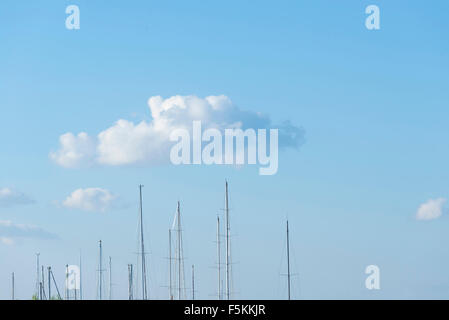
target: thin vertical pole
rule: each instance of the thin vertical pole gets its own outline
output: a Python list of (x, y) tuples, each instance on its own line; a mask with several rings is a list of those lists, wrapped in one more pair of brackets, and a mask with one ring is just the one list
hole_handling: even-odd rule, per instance
[(128, 264), (128, 298), (129, 300), (133, 300), (133, 266), (132, 264)]
[(287, 272), (288, 280), (288, 300), (292, 299), (291, 298), (291, 288), (290, 281), (291, 277), (290, 272), (290, 256), (289, 239), (289, 228), (288, 219), (287, 221), (287, 262), (288, 274)]
[(221, 255), (220, 232), (220, 219), (218, 215), (217, 218), (217, 250), (218, 270), (218, 300), (220, 300), (222, 299), (221, 295), (222, 291), (221, 284)]
[[(41, 268), (42, 284), (42, 292), (45, 296), (45, 282), (44, 271), (44, 267), (42, 264)], [(42, 296), (42, 300), (44, 299)]]
[(103, 241), (99, 240), (99, 300), (102, 300), (102, 292), (103, 283), (102, 271), (103, 273), (102, 264), (102, 242)]
[(178, 200), (177, 210), (178, 230), (177, 228), (178, 238), (178, 285), (178, 299), (181, 300), (181, 289), (182, 291), (181, 282), (181, 258), (182, 260), (181, 253), (181, 231), (180, 212), (180, 203)]
[(84, 299), (83, 298), (82, 287), (82, 263), (81, 252), (80, 250), (79, 263), (79, 283), (80, 281), (79, 286), (79, 292), (80, 300)]
[(50, 266), (46, 269), (48, 269), (48, 292), (49, 300), (51, 300), (51, 268)]
[(110, 256), (109, 257), (109, 300), (112, 300), (112, 260)]
[(169, 300), (173, 300), (172, 283), (172, 254), (171, 233), (171, 229), (167, 230), (169, 231)]
[(69, 275), (68, 268), (68, 264), (66, 264), (66, 284), (65, 282), (66, 286), (65, 295), (66, 295), (65, 300), (69, 300), (69, 292), (68, 279)]
[(40, 253), (36, 253), (37, 263), (36, 281), (36, 293), (38, 301), (40, 298), (41, 300), (40, 279), (40, 272), (39, 261), (39, 257)]
[(141, 249), (142, 269), (142, 298), (143, 300), (147, 300), (147, 295), (146, 276), (145, 255), (144, 246), (143, 224), (143, 217), (142, 196), (142, 189), (143, 185), (139, 185), (140, 197), (140, 231)]
[(230, 232), (229, 212), (228, 199), (228, 184), (226, 180), (225, 187), (225, 204), (226, 226), (226, 297), (228, 301), (230, 298), (230, 238), (229, 240)]
[(15, 300), (15, 285), (14, 272), (12, 272), (12, 300)]

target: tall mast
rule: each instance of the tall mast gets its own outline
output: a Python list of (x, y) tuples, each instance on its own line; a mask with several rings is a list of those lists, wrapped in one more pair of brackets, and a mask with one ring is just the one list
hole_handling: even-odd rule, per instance
[(48, 269), (48, 292), (49, 300), (51, 300), (51, 268), (50, 266), (46, 269)]
[[(42, 264), (41, 269), (42, 285), (42, 291), (44, 297), (45, 295), (45, 282), (44, 271), (44, 267)], [(42, 296), (42, 300), (44, 299)]]
[(177, 218), (178, 226), (177, 231), (178, 237), (178, 248), (177, 252), (178, 258), (178, 299), (181, 300), (181, 292), (182, 288), (181, 283), (182, 279), (181, 274), (181, 267), (182, 269), (181, 262), (181, 258), (182, 260), (181, 253), (181, 231), (180, 212), (180, 203), (178, 200), (177, 211)]
[(103, 282), (103, 275), (102, 256), (102, 242), (103, 241), (99, 240), (99, 290), (98, 294), (99, 300), (102, 300)]
[(228, 184), (226, 180), (225, 187), (225, 206), (226, 228), (226, 296), (227, 300), (230, 300), (230, 225), (229, 216), (228, 195)]
[(288, 279), (288, 300), (292, 299), (291, 298), (291, 287), (290, 283), (291, 279), (290, 268), (290, 257), (289, 238), (289, 228), (288, 219), (287, 222), (287, 234), (286, 232), (287, 238), (287, 267), (288, 271), (287, 275)]
[(41, 299), (40, 291), (41, 293), (40, 286), (40, 274), (39, 259), (40, 253), (36, 253), (37, 263), (36, 267), (37, 265), (36, 271), (37, 269), (36, 276), (36, 295), (38, 300)]
[(220, 233), (220, 219), (218, 215), (217, 217), (217, 241), (216, 239), (217, 245), (217, 251), (218, 271), (218, 300), (220, 300), (222, 299), (221, 295), (222, 291), (221, 286), (221, 255)]
[(133, 300), (133, 266), (132, 264), (128, 264), (128, 298), (129, 300)]
[(84, 299), (83, 298), (82, 289), (82, 263), (81, 252), (80, 250), (79, 261), (79, 292), (80, 300)]
[(110, 256), (109, 257), (109, 300), (112, 300), (112, 260)]
[(147, 300), (147, 291), (146, 274), (145, 255), (144, 244), (143, 223), (143, 218), (142, 197), (142, 189), (143, 185), (139, 185), (140, 197), (140, 237), (141, 245), (142, 275), (142, 298), (143, 300)]
[(12, 272), (12, 300), (15, 300), (15, 287), (14, 272)]
[(171, 229), (169, 229), (169, 300), (173, 300), (172, 283), (172, 253), (171, 234)]
[[(65, 281), (66, 287), (65, 293), (66, 297), (65, 295), (65, 300), (69, 300), (69, 292), (68, 279), (69, 275), (68, 268), (68, 264), (66, 264), (66, 283)], [(100, 245), (101, 247), (101, 244)]]
[[(51, 268), (50, 271), (51, 279), (52, 279), (57, 292), (58, 298), (60, 300), (62, 300), (58, 287), (56, 282), (52, 271), (51, 272)], [(50, 279), (49, 280), (50, 282)]]

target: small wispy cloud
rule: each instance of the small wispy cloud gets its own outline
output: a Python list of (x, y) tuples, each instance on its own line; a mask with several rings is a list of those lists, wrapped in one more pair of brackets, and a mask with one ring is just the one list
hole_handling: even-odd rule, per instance
[(438, 218), (442, 216), (443, 212), (443, 206), (447, 200), (448, 199), (442, 198), (439, 198), (435, 199), (430, 199), (426, 202), (420, 205), (417, 211), (416, 215), (416, 219), (419, 220), (433, 220)]
[(0, 207), (9, 207), (17, 205), (25, 205), (34, 203), (34, 200), (28, 196), (23, 193), (13, 189), (6, 187), (2, 187), (4, 188), (0, 188)]
[(37, 226), (31, 225), (20, 224), (16, 224), (11, 221), (7, 220), (0, 220), (0, 242), (3, 244), (10, 245), (15, 244), (16, 240), (27, 239), (42, 239), (46, 240), (57, 239), (58, 237), (57, 235), (47, 231)]
[(62, 203), (63, 206), (67, 208), (95, 212), (104, 212), (110, 209), (117, 197), (109, 191), (105, 189), (99, 188), (87, 188), (83, 189), (81, 188), (72, 192)]
[(11, 245), (15, 244), (15, 242), (12, 238), (6, 237), (0, 237), (0, 243), (7, 245)]

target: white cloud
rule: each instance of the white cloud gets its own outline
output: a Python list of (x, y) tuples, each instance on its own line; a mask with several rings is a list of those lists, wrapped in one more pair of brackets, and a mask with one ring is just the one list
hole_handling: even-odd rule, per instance
[(16, 224), (11, 221), (7, 220), (0, 220), (0, 242), (4, 244), (11, 245), (15, 243), (15, 239), (21, 239), (25, 238), (36, 239), (56, 239), (59, 237), (52, 233), (48, 232), (41, 228), (33, 225)]
[(416, 214), (416, 219), (419, 220), (431, 220), (439, 218), (442, 215), (443, 211), (443, 206), (447, 199), (443, 198), (438, 198), (436, 199), (431, 199), (427, 201), (427, 202), (420, 205)]
[(7, 245), (13, 245), (15, 242), (12, 238), (4, 237), (0, 237), (0, 243)]
[(71, 168), (72, 167), (77, 167), (86, 165), (90, 165), (92, 161), (95, 154), (95, 142), (86, 133), (82, 132), (76, 136), (71, 133), (67, 133), (60, 136), (59, 141), (60, 145), (60, 149), (58, 151), (50, 153), (50, 158), (54, 161), (59, 165), (65, 167)]
[(143, 164), (147, 165), (169, 163), (169, 151), (173, 143), (169, 138), (171, 131), (180, 128), (191, 130), (193, 120), (201, 120), (203, 129), (214, 128), (221, 130), (228, 128), (251, 128), (258, 129), (279, 128), (279, 147), (298, 148), (303, 141), (303, 130), (294, 126), (288, 121), (276, 126), (272, 124), (269, 117), (260, 113), (242, 110), (233, 104), (227, 96), (222, 95), (203, 98), (192, 96), (175, 96), (165, 99), (159, 96), (154, 96), (147, 100), (153, 120), (136, 123), (122, 119), (118, 120), (114, 125), (101, 132), (94, 138), (90, 137), (85, 133), (81, 133), (76, 136), (70, 132), (60, 136), (60, 147), (58, 151), (50, 153), (50, 158), (63, 167), (77, 167), (94, 164), (109, 165), (113, 166), (119, 165)]
[(4, 187), (6, 188), (0, 188), (0, 207), (8, 207), (16, 205), (22, 205), (34, 203), (34, 202), (31, 198), (24, 194), (18, 191), (8, 188)]
[(68, 208), (81, 210), (85, 211), (104, 212), (108, 210), (111, 206), (116, 197), (107, 190), (100, 188), (91, 188), (81, 189), (81, 188), (72, 192), (62, 203), (62, 205)]
[(7, 244), (5, 245), (11, 246), (15, 243), (14, 239), (6, 237), (0, 237), (0, 243)]

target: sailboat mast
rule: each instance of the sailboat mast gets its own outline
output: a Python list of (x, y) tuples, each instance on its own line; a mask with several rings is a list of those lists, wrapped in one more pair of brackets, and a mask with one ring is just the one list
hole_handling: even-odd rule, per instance
[(226, 297), (228, 301), (230, 298), (230, 238), (230, 225), (229, 216), (228, 195), (228, 184), (226, 180), (225, 187), (225, 206), (226, 228)]
[(48, 269), (48, 292), (49, 300), (51, 300), (51, 268), (50, 266), (46, 269)]
[(145, 255), (144, 245), (143, 224), (143, 217), (142, 196), (142, 189), (143, 185), (139, 185), (140, 197), (140, 232), (141, 250), (142, 270), (142, 298), (143, 300), (147, 300), (147, 295), (146, 276)]
[(65, 292), (65, 300), (69, 300), (69, 292), (68, 279), (69, 275), (68, 268), (68, 264), (66, 264), (66, 275)]
[(171, 240), (171, 229), (167, 230), (169, 231), (169, 300), (172, 300), (173, 298), (172, 285), (172, 247)]
[(41, 292), (40, 287), (40, 274), (39, 259), (40, 253), (36, 253), (37, 263), (36, 283), (36, 295), (38, 300), (42, 298), (41, 297), (40, 292)]
[(57, 284), (55, 280), (53, 272), (52, 272), (50, 268), (50, 272), (51, 278), (53, 281), (53, 283), (56, 289), (59, 301), (60, 300), (62, 300), (62, 298), (59, 291)]
[(112, 300), (112, 259), (109, 255), (109, 300)]
[(132, 264), (128, 264), (128, 298), (129, 300), (133, 300), (133, 266)]
[[(41, 269), (42, 285), (42, 289), (43, 297), (45, 297), (45, 278), (44, 271), (44, 267), (42, 264)], [(44, 298), (41, 299), (44, 300)]]
[(218, 273), (218, 300), (220, 300), (222, 299), (221, 294), (222, 290), (221, 285), (221, 253), (220, 246), (221, 248), (220, 239), (220, 219), (218, 215), (217, 218), (217, 253)]
[(103, 276), (102, 271), (103, 273), (102, 258), (102, 242), (100, 239), (99, 244), (99, 300), (102, 300), (103, 280)]
[(287, 267), (288, 271), (287, 275), (288, 279), (288, 300), (292, 299), (291, 298), (291, 283), (290, 264), (290, 256), (289, 237), (289, 228), (288, 219), (287, 222), (287, 234), (286, 232), (287, 238)]
[(181, 258), (182, 260), (181, 253), (181, 231), (180, 212), (180, 203), (178, 200), (177, 211), (177, 222), (178, 226), (177, 230), (178, 236), (178, 248), (177, 252), (178, 258), (178, 299), (181, 300), (181, 295), (182, 287), (181, 282), (182, 284), (181, 269)]
[(80, 250), (79, 261), (79, 290), (80, 300), (84, 299), (83, 298), (82, 289), (82, 263), (81, 252)]

